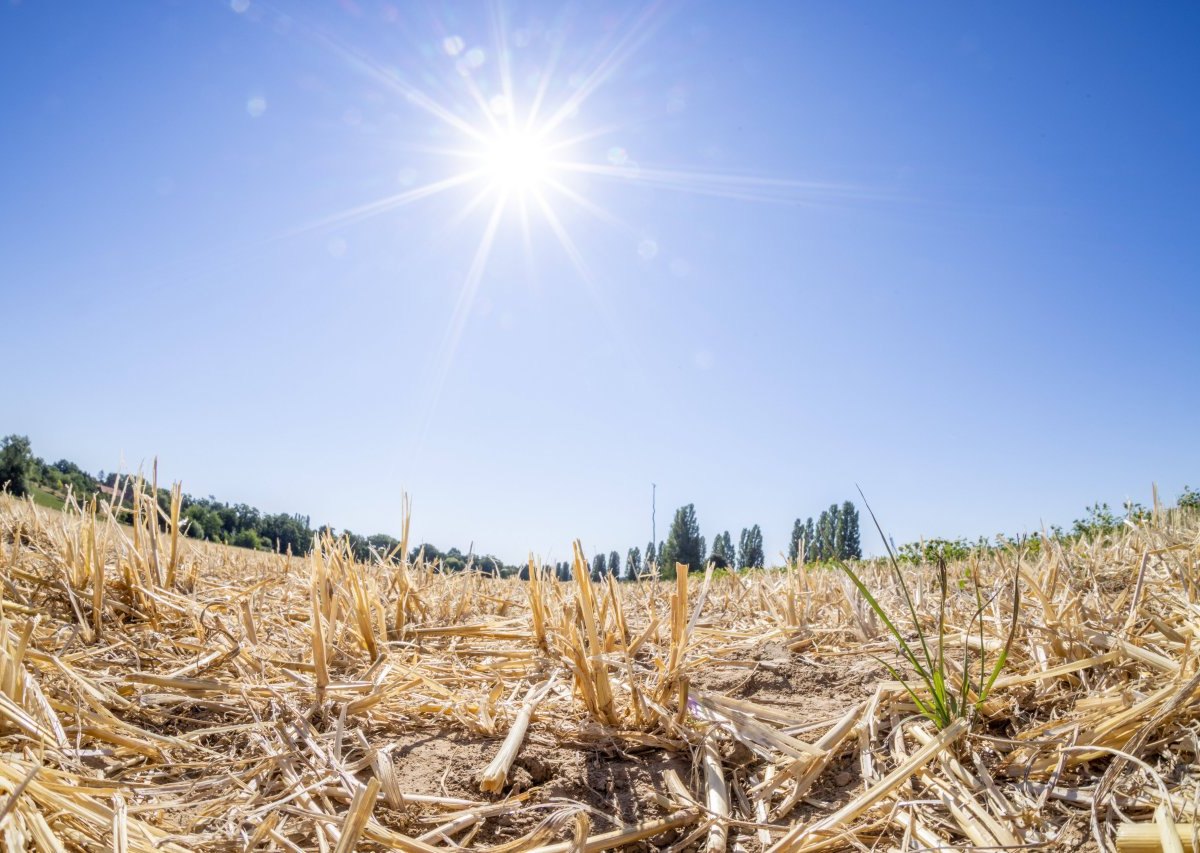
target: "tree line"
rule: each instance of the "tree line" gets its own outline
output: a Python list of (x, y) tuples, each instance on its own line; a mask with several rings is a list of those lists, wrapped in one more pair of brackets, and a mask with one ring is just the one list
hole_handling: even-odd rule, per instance
[[(690, 571), (703, 571), (710, 562), (716, 568), (742, 571), (765, 567), (762, 527), (757, 524), (742, 529), (735, 551), (730, 531), (726, 530), (715, 536), (711, 551), (706, 551), (705, 537), (701, 535), (693, 504), (687, 504), (676, 511), (666, 542), (658, 556), (658, 572), (661, 577), (674, 578), (677, 564), (687, 565)], [(835, 504), (821, 513), (815, 525), (811, 517), (804, 522), (797, 518), (793, 528), (788, 555), (790, 563), (854, 559), (861, 558), (858, 512), (853, 503), (847, 500), (840, 506)]]
[[(357, 560), (394, 558), (401, 544), (396, 538), (382, 532), (365, 536), (344, 528), (340, 533), (328, 524), (313, 528), (309, 516), (296, 513), (267, 513), (249, 505), (182, 493), (180, 511), (183, 532), (191, 538), (258, 550), (307, 555), (316, 536), (329, 535), (345, 540)], [(674, 578), (676, 564), (686, 564), (691, 571), (703, 571), (709, 562), (717, 569), (745, 571), (766, 565), (761, 527), (757, 524), (742, 529), (736, 547), (728, 529), (716, 535), (710, 549), (700, 531), (693, 503), (677, 509), (665, 542), (648, 542), (644, 551), (637, 546), (627, 549), (623, 558), (618, 550), (596, 553), (589, 567), (589, 577), (598, 581), (609, 575), (622, 580), (654, 576)], [(72, 495), (81, 502), (100, 494), (112, 500), (119, 509), (131, 503), (136, 481), (103, 471), (93, 476), (68, 459), (50, 463), (34, 455), (27, 436), (12, 435), (0, 440), (0, 487), (19, 497), (39, 490)], [(802, 548), (807, 562), (860, 557), (858, 541), (858, 514), (850, 501), (821, 513), (815, 525), (811, 517), (804, 526), (797, 518), (788, 558), (795, 562)], [(496, 556), (451, 548), (444, 551), (429, 542), (410, 548), (408, 559), (436, 560), (447, 571), (475, 570), (496, 576), (528, 577), (528, 567), (508, 565)], [(561, 580), (573, 579), (573, 564), (561, 561), (548, 568)], [(166, 517), (170, 514), (171, 491), (159, 488), (153, 496)], [(149, 496), (154, 486), (143, 481), (142, 487)]]
[[(211, 497), (181, 496), (181, 520), (187, 537), (248, 548), (304, 555), (310, 551), (315, 537), (326, 534), (345, 540), (357, 560), (396, 558), (401, 542), (388, 534), (361, 535), (344, 528), (340, 533), (328, 524), (313, 529), (309, 515), (264, 512), (243, 503), (230, 504)], [(757, 524), (741, 529), (736, 548), (729, 529), (716, 534), (709, 549), (700, 529), (693, 503), (677, 509), (665, 541), (628, 548), (623, 558), (618, 550), (596, 553), (587, 570), (596, 581), (610, 575), (622, 580), (650, 577), (674, 578), (676, 564), (688, 565), (690, 571), (702, 571), (711, 563), (717, 570), (752, 570), (766, 566), (761, 527)], [(16, 496), (71, 493), (80, 503), (100, 494), (113, 501), (119, 515), (131, 502), (136, 481), (102, 471), (95, 477), (65, 458), (52, 463), (34, 455), (28, 436), (10, 435), (0, 440), (0, 488)], [(829, 506), (816, 517), (794, 520), (786, 559), (792, 564), (861, 559), (860, 515), (851, 500)], [(475, 570), (496, 576), (528, 577), (528, 566), (507, 565), (496, 556), (451, 548), (444, 551), (428, 542), (411, 547), (407, 558), (437, 561), (445, 571)], [(1084, 518), (1076, 519), (1071, 528), (1051, 527), (1048, 534), (1052, 540), (1113, 535), (1128, 522), (1142, 520), (1149, 512), (1140, 504), (1129, 502), (1121, 515), (1102, 502), (1089, 507)], [(980, 548), (991, 548), (987, 540), (934, 539), (904, 544), (895, 549), (899, 558), (910, 563), (959, 559)], [(1176, 506), (1200, 512), (1200, 492), (1185, 485)], [(573, 564), (561, 561), (545, 568), (561, 580), (573, 579)], [(159, 488), (153, 496), (165, 515), (170, 515), (171, 491)], [(142, 487), (149, 496), (154, 486), (143, 481)]]
[[(347, 529), (338, 532), (328, 524), (313, 528), (309, 516), (296, 513), (266, 513), (244, 503), (227, 503), (210, 496), (201, 498), (184, 493), (181, 497), (180, 514), (182, 530), (188, 537), (246, 548), (304, 555), (311, 550), (315, 536), (326, 534), (345, 540), (356, 559), (365, 561), (376, 555), (383, 559), (394, 555), (400, 545), (400, 540), (386, 534), (361, 535)], [(101, 471), (95, 477), (71, 461), (63, 459), (51, 464), (33, 454), (30, 441), (27, 436), (11, 435), (0, 440), (0, 487), (19, 497), (48, 493), (55, 495), (70, 493), (81, 503), (98, 495), (113, 500), (119, 519), (132, 502), (136, 480)], [(414, 560), (423, 553), (426, 560), (438, 560), (445, 570), (460, 571), (469, 567), (488, 574), (501, 575), (515, 574), (518, 569), (489, 554), (478, 555), (453, 548), (443, 551), (429, 542), (410, 548), (409, 558)], [(151, 483), (142, 482), (144, 493), (153, 497), (166, 516), (170, 515), (171, 493), (160, 487), (154, 495)]]

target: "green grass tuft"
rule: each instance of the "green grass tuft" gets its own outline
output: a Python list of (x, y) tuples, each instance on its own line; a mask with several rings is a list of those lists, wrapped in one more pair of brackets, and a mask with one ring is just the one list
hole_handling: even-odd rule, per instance
[(984, 702), (1006, 662), (1015, 634), (1020, 607), (1019, 562), (1014, 572), (1012, 618), (1005, 644), (988, 673), (984, 640), (983, 613), (991, 598), (984, 600), (976, 572), (970, 573), (977, 606), (967, 631), (978, 622), (980, 635), (980, 669), (978, 681), (972, 678), (965, 645), (960, 678), (956, 678), (948, 665), (945, 653), (945, 619), (947, 598), (951, 584), (961, 585), (965, 579), (950, 581), (943, 558), (938, 561), (939, 602), (937, 637), (927, 636), (921, 624), (907, 584), (896, 557), (869, 504), (860, 490), (864, 503), (884, 542), (893, 572), (905, 602), (918, 642), (910, 643), (887, 610), (859, 576), (846, 563), (838, 563), (871, 608), (884, 624), (903, 657), (925, 689), (918, 691), (892, 666), (885, 661), (880, 661), (894, 678), (902, 684), (921, 713), (943, 730), (957, 720), (968, 716)]

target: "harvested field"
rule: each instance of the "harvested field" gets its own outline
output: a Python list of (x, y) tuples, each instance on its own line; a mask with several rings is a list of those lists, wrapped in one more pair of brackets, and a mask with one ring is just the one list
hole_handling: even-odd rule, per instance
[[(407, 562), (407, 530), (399, 553), (362, 565), (331, 539), (303, 559), (193, 543), (147, 498), (130, 526), (118, 525), (104, 504), (62, 514), (0, 495), (0, 793), (0, 829), (10, 850), (396, 850), (595, 851), (609, 848), (788, 850), (976, 848), (1195, 849), (1190, 827), (1200, 810), (1198, 661), (1200, 541), (1196, 519), (1161, 510), (1108, 542), (1037, 541), (946, 568), (910, 567), (905, 573), (925, 636), (941, 636), (948, 670), (985, 671), (1007, 645), (1007, 662), (986, 700), (940, 730), (918, 711), (917, 700), (887, 669), (909, 672), (884, 626), (843, 572), (819, 567), (636, 583), (559, 582), (533, 567), (530, 582), (441, 573), (421, 560)], [(909, 612), (887, 566), (865, 562), (854, 569), (892, 615)], [(896, 619), (911, 644), (919, 640), (909, 619)]]

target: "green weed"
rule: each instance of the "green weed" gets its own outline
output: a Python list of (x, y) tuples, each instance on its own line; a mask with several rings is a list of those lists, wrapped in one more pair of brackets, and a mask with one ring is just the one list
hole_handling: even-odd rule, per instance
[[(859, 576), (845, 563), (838, 563), (867, 603), (883, 623), (904, 659), (915, 673), (920, 685), (916, 688), (888, 662), (880, 660), (894, 678), (902, 684), (921, 713), (943, 729), (958, 719), (968, 716), (985, 701), (1007, 660), (1015, 634), (1020, 607), (1019, 562), (1014, 572), (1011, 620), (1005, 644), (988, 671), (983, 616), (994, 595), (985, 600), (978, 579), (978, 572), (971, 572), (953, 581), (949, 577), (944, 559), (938, 559), (939, 598), (936, 637), (928, 636), (920, 621), (912, 596), (897, 559), (873, 511), (863, 495), (863, 501), (885, 545), (891, 567), (916, 634), (916, 643), (911, 643), (888, 611)], [(948, 594), (952, 584), (962, 587), (968, 582), (973, 586), (976, 608), (966, 628), (967, 635), (979, 624), (979, 680), (972, 679), (967, 643), (963, 643), (963, 658), (959, 676), (955, 674), (946, 656), (945, 642)]]

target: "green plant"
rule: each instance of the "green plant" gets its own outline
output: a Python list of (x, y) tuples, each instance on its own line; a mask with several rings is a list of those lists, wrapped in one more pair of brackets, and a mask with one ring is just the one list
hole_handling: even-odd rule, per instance
[(13, 434), (0, 440), (0, 489), (6, 489), (13, 495), (19, 497), (25, 496), (29, 492), (31, 475), (34, 465), (30, 442), (27, 437)]
[(972, 679), (967, 644), (963, 643), (963, 658), (960, 677), (954, 674), (945, 653), (947, 599), (951, 584), (944, 559), (938, 559), (939, 603), (937, 617), (936, 649), (931, 649), (930, 640), (921, 624), (912, 596), (895, 555), (864, 495), (864, 503), (885, 545), (891, 568), (900, 590), (917, 636), (919, 655), (884, 606), (860, 577), (844, 562), (837, 563), (888, 630), (902, 656), (925, 688), (919, 692), (889, 663), (877, 658), (893, 677), (902, 684), (921, 713), (943, 729), (958, 719), (965, 717), (985, 700), (1006, 663), (1015, 634), (1020, 606), (1019, 567), (1014, 573), (1011, 622), (1005, 644), (988, 673), (986, 663), (983, 612), (994, 596), (985, 600), (975, 571), (967, 573), (974, 591), (977, 606), (966, 628), (969, 635), (977, 622), (979, 627), (980, 667), (978, 682)]

